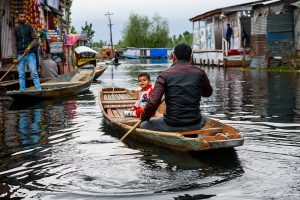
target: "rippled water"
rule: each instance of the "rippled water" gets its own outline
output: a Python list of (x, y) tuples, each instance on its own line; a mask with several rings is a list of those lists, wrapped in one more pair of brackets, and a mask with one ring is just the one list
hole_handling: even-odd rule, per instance
[(0, 198), (53, 199), (215, 199), (300, 199), (300, 188), (300, 84), (299, 73), (269, 73), (261, 71), (246, 71), (238, 69), (205, 68), (214, 88), (214, 96), (201, 100), (202, 111), (208, 115), (238, 128), (245, 138), (245, 144), (232, 150), (207, 153), (182, 153), (130, 140), (125, 144), (119, 141), (118, 133), (105, 123), (99, 109), (97, 97), (99, 89), (103, 87), (125, 87), (133, 89), (137, 88), (136, 76), (141, 72), (149, 72), (154, 81), (158, 72), (171, 65), (135, 60), (116, 67), (111, 65), (100, 78), (98, 83), (93, 83), (89, 91), (76, 97), (39, 102), (12, 104), (9, 108), (9, 102), (0, 102)]

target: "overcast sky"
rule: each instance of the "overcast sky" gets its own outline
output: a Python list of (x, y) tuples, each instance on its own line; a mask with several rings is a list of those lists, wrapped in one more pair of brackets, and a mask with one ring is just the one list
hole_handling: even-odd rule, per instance
[(152, 18), (156, 13), (163, 18), (167, 19), (169, 25), (170, 35), (178, 35), (186, 31), (192, 32), (192, 24), (189, 19), (205, 12), (219, 8), (254, 1), (248, 0), (150, 0), (77, 0), (73, 0), (73, 4), (71, 9), (72, 25), (76, 28), (77, 32), (81, 32), (81, 28), (85, 23), (85, 21), (93, 24), (93, 28), (95, 32), (94, 41), (104, 40), (105, 41), (109, 41), (109, 34), (108, 19), (104, 14), (108, 12), (113, 13), (111, 17), (112, 23), (113, 41), (115, 45), (122, 37), (122, 31), (125, 25), (128, 21), (129, 15), (132, 12), (140, 15), (144, 15)]

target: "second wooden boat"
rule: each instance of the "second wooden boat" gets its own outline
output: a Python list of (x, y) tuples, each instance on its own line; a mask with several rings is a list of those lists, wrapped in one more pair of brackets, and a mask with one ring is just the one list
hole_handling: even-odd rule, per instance
[(95, 68), (91, 68), (87, 69), (77, 69), (67, 74), (61, 75), (54, 79), (41, 83), (42, 90), (36, 90), (34, 86), (26, 89), (26, 92), (22, 92), (19, 90), (6, 91), (5, 95), (9, 96), (16, 100), (21, 100), (35, 98), (37, 99), (55, 98), (73, 95), (76, 95), (85, 91), (88, 90), (94, 78), (95, 72)]
[[(244, 140), (242, 136), (238, 131), (238, 130), (231, 126), (210, 118), (202, 129), (182, 132), (168, 132), (154, 131), (138, 128), (127, 137), (133, 137), (144, 142), (148, 142), (169, 148), (181, 151), (200, 151), (227, 148), (231, 148), (243, 145)], [(137, 123), (138, 118), (130, 117), (124, 117), (123, 112), (133, 106), (137, 97), (137, 92), (127, 90), (123, 88), (103, 88), (99, 94), (99, 102), (101, 111), (106, 121), (114, 126), (121, 128), (125, 134), (133, 125)], [(161, 117), (165, 110), (165, 104), (162, 104), (156, 113), (156, 117)]]
[(95, 72), (94, 81), (98, 79), (104, 72), (107, 68), (107, 66), (105, 65), (99, 65), (95, 67)]

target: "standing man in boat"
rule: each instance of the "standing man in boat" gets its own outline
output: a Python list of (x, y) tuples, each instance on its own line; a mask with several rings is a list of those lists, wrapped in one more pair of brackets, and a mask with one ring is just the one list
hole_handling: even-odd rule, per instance
[[(25, 92), (26, 88), (26, 80), (25, 78), (26, 74), (25, 67), (26, 61), (30, 70), (34, 85), (37, 90), (41, 90), (39, 76), (37, 72), (35, 51), (38, 44), (38, 37), (35, 28), (30, 24), (26, 24), (26, 16), (24, 12), (18, 13), (18, 18), (19, 26), (15, 27), (12, 33), (12, 40), (11, 38), (12, 44), (13, 60), (14, 64), (18, 64), (18, 69), (20, 89), (21, 91)], [(20, 56), (25, 55), (22, 57)]]
[[(141, 121), (143, 121), (141, 128), (158, 131), (170, 132), (194, 130), (201, 129), (205, 124), (207, 120), (205, 115), (201, 114), (200, 105), (201, 97), (208, 97), (212, 95), (213, 90), (209, 80), (205, 71), (198, 67), (191, 65), (192, 51), (191, 47), (185, 44), (180, 44), (175, 47), (173, 59), (174, 64), (169, 68), (159, 73), (153, 90), (153, 94), (148, 101), (141, 116)], [(160, 106), (163, 95), (165, 96), (166, 112), (163, 117), (156, 119), (149, 120)]]

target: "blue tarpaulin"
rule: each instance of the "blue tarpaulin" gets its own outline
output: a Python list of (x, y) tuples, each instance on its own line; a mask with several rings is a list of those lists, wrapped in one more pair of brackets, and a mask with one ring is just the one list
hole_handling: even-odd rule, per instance
[(150, 49), (150, 57), (167, 57), (167, 49)]

